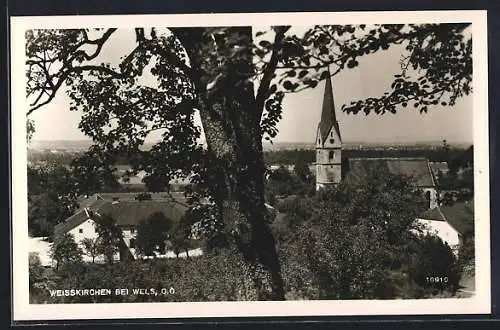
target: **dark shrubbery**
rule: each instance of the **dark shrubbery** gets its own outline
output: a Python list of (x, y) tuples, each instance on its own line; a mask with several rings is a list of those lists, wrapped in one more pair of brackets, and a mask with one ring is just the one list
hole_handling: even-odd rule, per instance
[(409, 276), (419, 285), (430, 290), (434, 293), (441, 292), (445, 290), (449, 291), (453, 293), (457, 291), (459, 287), (460, 275), (460, 268), (451, 248), (437, 236), (429, 235), (424, 235), (418, 242), (409, 267)]
[[(46, 295), (40, 299), (52, 303), (132, 302), (189, 301), (219, 301), (256, 300), (249, 270), (237, 252), (228, 250), (223, 253), (215, 255), (205, 255), (200, 257), (188, 259), (160, 259), (144, 261), (135, 261), (123, 262), (110, 265), (86, 264), (72, 264), (60, 270), (57, 275), (57, 284), (53, 284), (51, 288), (72, 288), (76, 289), (93, 288), (107, 288), (112, 289), (112, 295), (96, 296), (76, 296), (50, 297), (48, 289), (44, 291)], [(133, 289), (154, 289), (157, 294), (133, 294)], [(115, 288), (126, 288), (130, 291), (128, 295), (114, 295)], [(38, 292), (39, 297), (44, 295)]]

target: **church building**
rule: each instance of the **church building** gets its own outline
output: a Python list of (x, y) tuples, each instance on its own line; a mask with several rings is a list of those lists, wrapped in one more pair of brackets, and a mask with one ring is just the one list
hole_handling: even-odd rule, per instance
[(330, 185), (334, 185), (339, 183), (344, 180), (354, 184), (361, 182), (371, 171), (381, 169), (387, 170), (391, 173), (409, 176), (413, 178), (415, 189), (419, 189), (423, 191), (428, 202), (429, 209), (438, 206), (436, 185), (433, 174), (427, 159), (422, 157), (408, 158), (358, 158), (342, 159), (342, 140), (340, 126), (337, 120), (333, 94), (331, 78), (326, 79), (322, 108), (321, 119), (318, 125), (316, 137), (316, 191)]

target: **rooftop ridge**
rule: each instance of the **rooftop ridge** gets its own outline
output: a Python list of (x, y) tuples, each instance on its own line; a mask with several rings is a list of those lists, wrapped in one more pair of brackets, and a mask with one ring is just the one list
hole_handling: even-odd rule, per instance
[(428, 158), (424, 157), (353, 157), (349, 157), (348, 160), (427, 160), (428, 162)]

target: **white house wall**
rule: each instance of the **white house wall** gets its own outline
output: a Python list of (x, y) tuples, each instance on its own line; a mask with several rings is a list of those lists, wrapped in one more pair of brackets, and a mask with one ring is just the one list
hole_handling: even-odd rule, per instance
[(77, 243), (81, 244), (81, 241), (85, 238), (89, 238), (94, 239), (98, 238), (98, 234), (97, 234), (94, 221), (90, 219), (87, 219), (86, 221), (75, 227), (68, 232), (68, 233), (72, 234), (74, 238)]
[(418, 222), (424, 226), (426, 232), (430, 234), (434, 234), (440, 238), (445, 242), (451, 247), (453, 248), (457, 247), (460, 243), (459, 234), (450, 224), (444, 221), (440, 221), (423, 219), (417, 219)]
[[(95, 223), (92, 219), (87, 219), (87, 220), (69, 231), (68, 233), (72, 234), (76, 242), (83, 251), (82, 258), (84, 262), (93, 262), (92, 257), (86, 254), (86, 252), (82, 242), (85, 238), (96, 239), (98, 238), (98, 234), (96, 231)], [(95, 256), (94, 263), (104, 263), (105, 259), (103, 255)], [(118, 261), (120, 258), (119, 253), (116, 253), (113, 260)]]

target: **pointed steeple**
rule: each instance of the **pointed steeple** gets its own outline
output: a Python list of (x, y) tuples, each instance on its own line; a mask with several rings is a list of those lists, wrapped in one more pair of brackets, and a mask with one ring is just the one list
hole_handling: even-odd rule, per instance
[(319, 131), (322, 144), (325, 141), (332, 127), (341, 138), (339, 126), (336, 117), (334, 100), (333, 96), (332, 87), (331, 76), (328, 68), (328, 77), (326, 78), (324, 95), (322, 107), (322, 111), (321, 120), (319, 124)]

